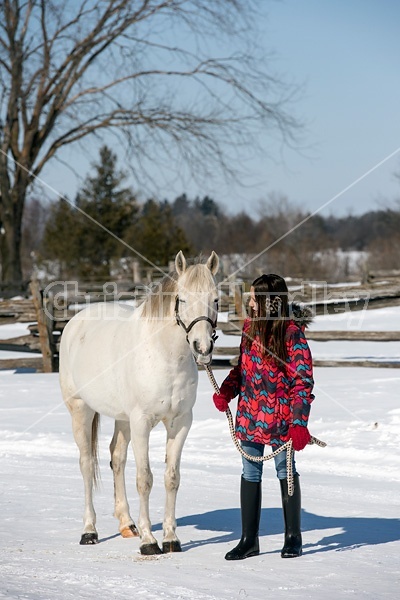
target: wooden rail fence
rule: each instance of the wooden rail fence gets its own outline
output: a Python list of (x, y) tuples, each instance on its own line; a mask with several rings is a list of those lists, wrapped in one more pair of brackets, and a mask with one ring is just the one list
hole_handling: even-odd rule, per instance
[[(31, 297), (27, 299), (8, 299), (0, 302), (0, 325), (15, 323), (28, 323), (29, 334), (13, 338), (0, 340), (0, 350), (14, 350), (26, 353), (26, 357), (18, 358), (0, 359), (0, 369), (34, 369), (38, 371), (53, 372), (58, 370), (58, 354), (60, 337), (66, 324), (83, 305), (94, 302), (115, 300), (116, 294), (119, 301), (129, 300), (138, 301), (143, 295), (146, 285), (139, 285), (132, 289), (132, 283), (122, 282), (117, 290), (114, 284), (108, 289), (103, 286), (86, 285), (77, 292), (76, 287), (55, 286), (50, 294), (44, 294), (37, 280), (32, 280), (29, 286)], [(311, 285), (300, 290), (292, 290), (290, 295), (312, 307), (315, 314), (340, 314), (348, 311), (400, 305), (400, 280), (391, 279), (387, 286), (373, 278), (373, 282), (369, 288), (364, 285), (353, 288), (333, 286), (324, 290), (325, 300), (329, 291), (329, 302), (325, 301)], [(243, 286), (235, 286), (228, 282), (224, 285), (221, 310), (230, 311), (229, 322), (218, 322), (218, 329), (227, 335), (240, 335), (245, 312), (246, 296)], [(308, 339), (318, 341), (340, 340), (369, 342), (378, 341), (400, 341), (400, 331), (318, 331), (308, 330), (307, 335)], [(400, 361), (370, 360), (321, 360), (315, 359), (313, 363), (317, 366), (343, 366), (400, 367)], [(213, 355), (213, 367), (236, 365), (238, 354), (238, 344), (221, 347), (217, 341)]]

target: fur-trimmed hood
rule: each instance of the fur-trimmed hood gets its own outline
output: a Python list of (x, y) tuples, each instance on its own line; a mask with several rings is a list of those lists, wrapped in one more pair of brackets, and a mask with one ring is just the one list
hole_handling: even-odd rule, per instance
[(290, 316), (296, 324), (302, 327), (308, 327), (313, 320), (313, 316), (311, 308), (294, 302), (289, 305), (289, 314)]

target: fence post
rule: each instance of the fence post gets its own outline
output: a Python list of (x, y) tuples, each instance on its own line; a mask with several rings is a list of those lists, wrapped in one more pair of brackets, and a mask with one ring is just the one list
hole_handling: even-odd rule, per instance
[(37, 317), (39, 337), (43, 360), (43, 370), (46, 374), (54, 371), (54, 352), (52, 336), (53, 324), (52, 315), (46, 314), (45, 308), (52, 310), (52, 304), (50, 301), (47, 308), (44, 302), (42, 294), (39, 287), (39, 282), (35, 276), (30, 283), (30, 290), (32, 295)]
[(233, 293), (235, 310), (238, 320), (238, 325), (240, 329), (242, 329), (246, 313), (246, 307), (244, 301), (243, 295), (244, 289), (244, 283), (235, 281), (237, 282), (233, 282)]
[(133, 282), (134, 284), (138, 284), (142, 282), (141, 273), (141, 269), (139, 261), (137, 259), (133, 259), (132, 264), (132, 270)]

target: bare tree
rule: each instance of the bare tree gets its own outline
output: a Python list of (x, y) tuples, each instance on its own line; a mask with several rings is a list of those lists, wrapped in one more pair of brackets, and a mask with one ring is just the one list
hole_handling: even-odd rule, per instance
[[(178, 160), (197, 174), (211, 172), (217, 164), (233, 175), (238, 167), (231, 162), (230, 149), (254, 142), (254, 136), (265, 126), (278, 129), (283, 136), (290, 135), (296, 125), (286, 110), (284, 86), (268, 72), (268, 61), (254, 47), (257, 5), (264, 0), (75, 0), (71, 3), (52, 0), (2, 0), (0, 4), (0, 206), (2, 281), (21, 281), (21, 223), (27, 191), (48, 162), (58, 156), (63, 148), (96, 133), (102, 136), (106, 130), (114, 131), (127, 142), (138, 176), (144, 173), (148, 162)], [(228, 48), (227, 57), (222, 54), (224, 47)]]

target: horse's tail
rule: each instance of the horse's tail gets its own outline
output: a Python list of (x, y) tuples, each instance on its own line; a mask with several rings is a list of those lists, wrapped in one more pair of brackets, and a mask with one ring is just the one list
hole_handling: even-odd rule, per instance
[(91, 450), (94, 469), (93, 472), (93, 480), (94, 488), (97, 489), (99, 484), (100, 479), (100, 475), (98, 455), (98, 434), (100, 427), (100, 415), (96, 412), (93, 418), (92, 425)]

